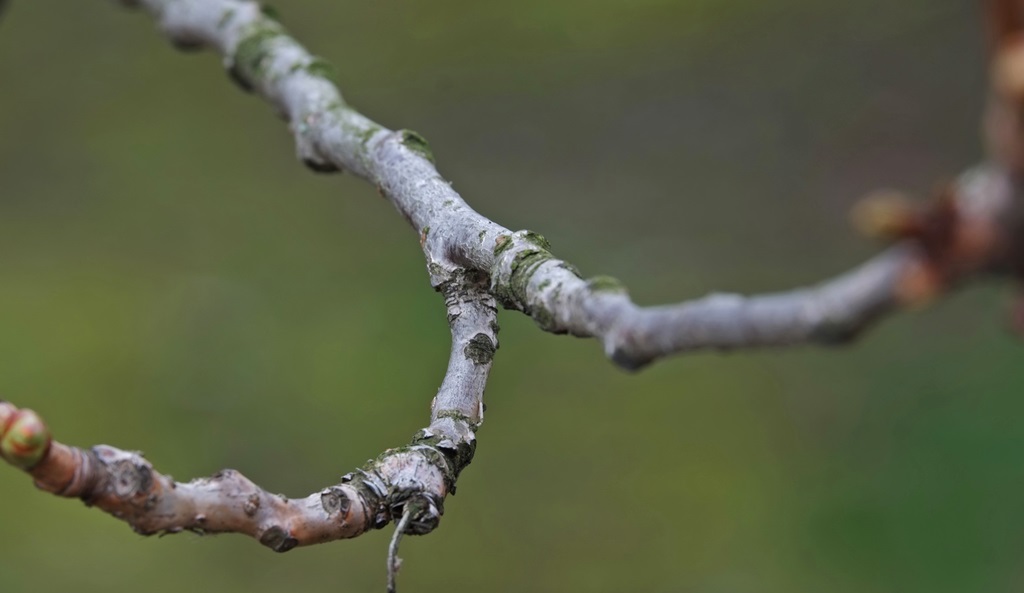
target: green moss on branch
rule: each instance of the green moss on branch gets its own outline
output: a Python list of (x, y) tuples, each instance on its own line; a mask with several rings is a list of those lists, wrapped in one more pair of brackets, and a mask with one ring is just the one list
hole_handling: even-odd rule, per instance
[(275, 27), (268, 26), (257, 28), (238, 42), (232, 57), (229, 73), (234, 81), (247, 91), (252, 91), (262, 79), (265, 73), (265, 62), (272, 49), (274, 40), (283, 36), (282, 30)]
[(418, 154), (432, 163), (434, 163), (434, 156), (426, 139), (421, 135), (415, 131), (404, 129), (399, 132), (402, 144), (414, 152)]

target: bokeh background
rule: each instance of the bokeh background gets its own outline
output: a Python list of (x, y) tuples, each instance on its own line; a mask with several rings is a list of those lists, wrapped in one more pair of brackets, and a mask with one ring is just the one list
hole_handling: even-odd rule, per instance
[[(145, 16), (106, 2), (14, 1), (0, 27), (0, 394), (44, 414), (59, 439), (82, 446), (101, 443), (144, 450), (160, 469), (183, 480), (233, 466), (272, 491), (305, 496), (390, 446), (404, 444), (427, 419), (428, 405), (444, 371), (449, 344), (440, 298), (429, 288), (416, 234), (370, 186), (347, 176), (315, 176), (295, 161), (289, 134), (267, 105), (230, 85), (214, 55), (176, 53)], [(809, 284), (850, 267), (879, 249), (848, 230), (847, 211), (861, 194), (888, 185), (923, 194), (981, 157), (977, 128), (986, 84), (979, 5), (969, 0), (776, 0), (520, 0), (516, 2), (293, 0), (276, 5), (284, 22), (309, 48), (336, 63), (346, 99), (386, 126), (415, 128), (430, 139), (441, 170), (478, 210), (509, 227), (538, 230), (587, 274), (610, 274), (625, 280), (637, 302), (657, 305), (720, 290), (756, 292)], [(1008, 286), (985, 284), (888, 321), (850, 348), (678, 356), (632, 376), (606, 362), (596, 342), (543, 334), (521, 315), (506, 312), (477, 455), (436, 533), (403, 544), (402, 590), (522, 592), (996, 592), (1024, 590), (1024, 428), (1020, 347), (1003, 328)], [(140, 538), (123, 524), (74, 502), (37, 493), (23, 474), (0, 467), (0, 588), (4, 591), (382, 591), (388, 531), (278, 556), (240, 536)]]

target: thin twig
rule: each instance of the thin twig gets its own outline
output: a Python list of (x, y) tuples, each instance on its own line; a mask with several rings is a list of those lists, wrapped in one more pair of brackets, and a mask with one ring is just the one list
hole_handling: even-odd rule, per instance
[(397, 593), (397, 574), (401, 567), (401, 558), (398, 557), (399, 545), (411, 518), (412, 514), (407, 504), (401, 519), (396, 526), (388, 549), (387, 590), (388, 593)]

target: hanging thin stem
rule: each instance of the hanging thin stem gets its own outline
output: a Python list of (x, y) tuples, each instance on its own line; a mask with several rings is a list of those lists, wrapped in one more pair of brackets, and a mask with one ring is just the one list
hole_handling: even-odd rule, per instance
[(388, 559), (388, 580), (387, 593), (396, 593), (397, 588), (396, 581), (397, 574), (401, 565), (401, 560), (398, 556), (398, 551), (401, 539), (405, 532), (411, 518), (411, 512), (408, 504), (406, 505), (401, 519), (396, 526), (394, 533), (389, 546)]

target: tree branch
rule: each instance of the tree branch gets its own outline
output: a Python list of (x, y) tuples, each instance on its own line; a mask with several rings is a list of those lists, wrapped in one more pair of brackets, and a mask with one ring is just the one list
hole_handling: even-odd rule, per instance
[[(131, 0), (152, 14), (175, 45), (186, 50), (209, 46), (221, 54), (233, 80), (268, 100), (291, 127), (299, 159), (316, 172), (347, 171), (374, 184), (419, 233), (432, 286), (444, 296), (453, 338), (447, 373), (431, 406), (431, 422), (406, 447), (389, 450), (334, 485), (300, 500), (272, 495), (229, 469), (211, 477), (180, 484), (155, 471), (141, 455), (101, 445), (86, 452), (51, 440), (45, 424), (34, 413), (0, 402), (0, 456), (31, 474), (40, 488), (61, 496), (76, 497), (128, 522), (139, 533), (236, 532), (250, 535), (276, 551), (355, 536), (403, 517), (400, 533), (427, 533), (437, 526), (446, 496), (474, 455), (476, 431), (483, 419), (483, 392), (497, 343), (496, 304), (528, 314), (546, 331), (601, 339), (609, 357), (624, 368), (636, 369), (671, 353), (706, 348), (732, 348), (843, 342), (895, 307), (925, 301), (978, 273), (1018, 274), (1024, 269), (1015, 196), (1022, 167), (1021, 85), (1016, 85), (1019, 62), (1011, 60), (999, 71), (988, 126), (994, 162), (968, 171), (931, 203), (917, 208), (890, 199), (869, 201), (858, 212), (863, 226), (897, 244), (860, 267), (816, 287), (763, 296), (716, 295), (673, 305), (646, 308), (635, 305), (619, 282), (609, 277), (582, 278), (573, 266), (554, 257), (545, 239), (529, 230), (512, 231), (476, 213), (438, 172), (427, 141), (414, 131), (389, 131), (348, 106), (333, 83), (330, 64), (308, 52), (254, 2), (239, 0)], [(990, 0), (993, 34), (999, 47), (1020, 26), (1008, 0)]]
[(233, 532), (249, 535), (275, 551), (284, 552), (295, 547), (354, 537), (408, 514), (404, 533), (423, 534), (432, 531), (440, 520), (446, 495), (454, 490), (459, 473), (471, 462), (475, 448), (475, 433), (483, 418), (483, 390), (497, 344), (494, 301), (481, 287), (463, 282), (444, 285), (454, 343), (448, 373), (432, 405), (432, 422), (405, 447), (389, 450), (333, 485), (299, 500), (268, 493), (234, 470), (224, 470), (210, 477), (181, 484), (156, 471), (141, 454), (101, 445), (85, 451), (51, 440), (48, 428), (36, 413), (0, 401), (0, 457), (31, 474), (40, 489), (62, 497), (77, 498), (125, 521), (139, 534), (174, 533), (185, 530), (201, 533)]
[[(527, 313), (546, 331), (601, 339), (608, 357), (626, 369), (637, 369), (658, 358), (681, 351), (788, 345), (808, 342), (831, 343), (844, 341), (890, 310), (902, 304), (920, 302), (918, 291), (907, 288), (920, 284), (922, 274), (942, 279), (944, 286), (967, 275), (992, 267), (1000, 252), (972, 253), (972, 265), (943, 269), (915, 237), (853, 271), (813, 288), (763, 296), (716, 295), (675, 305), (647, 308), (635, 306), (619, 281), (606, 277), (583, 279), (572, 265), (555, 258), (544, 238), (530, 231), (513, 232), (476, 213), (437, 172), (427, 141), (413, 131), (389, 131), (346, 105), (332, 81), (330, 67), (285, 34), (280, 24), (263, 14), (256, 3), (237, 0), (138, 0), (159, 22), (162, 29), (177, 45), (190, 48), (208, 46), (221, 53), (234, 80), (266, 98), (291, 125), (300, 159), (316, 171), (346, 170), (376, 185), (420, 234), (432, 281), (435, 287), (456, 273), (471, 269), (490, 277), (490, 289), (503, 307)], [(1000, 244), (998, 222), (1011, 202), (1001, 170), (985, 168), (973, 172), (956, 186), (954, 199), (963, 215), (955, 223), (963, 228), (986, 229), (988, 246)], [(1000, 191), (996, 196), (977, 196), (978, 188), (967, 183)]]

